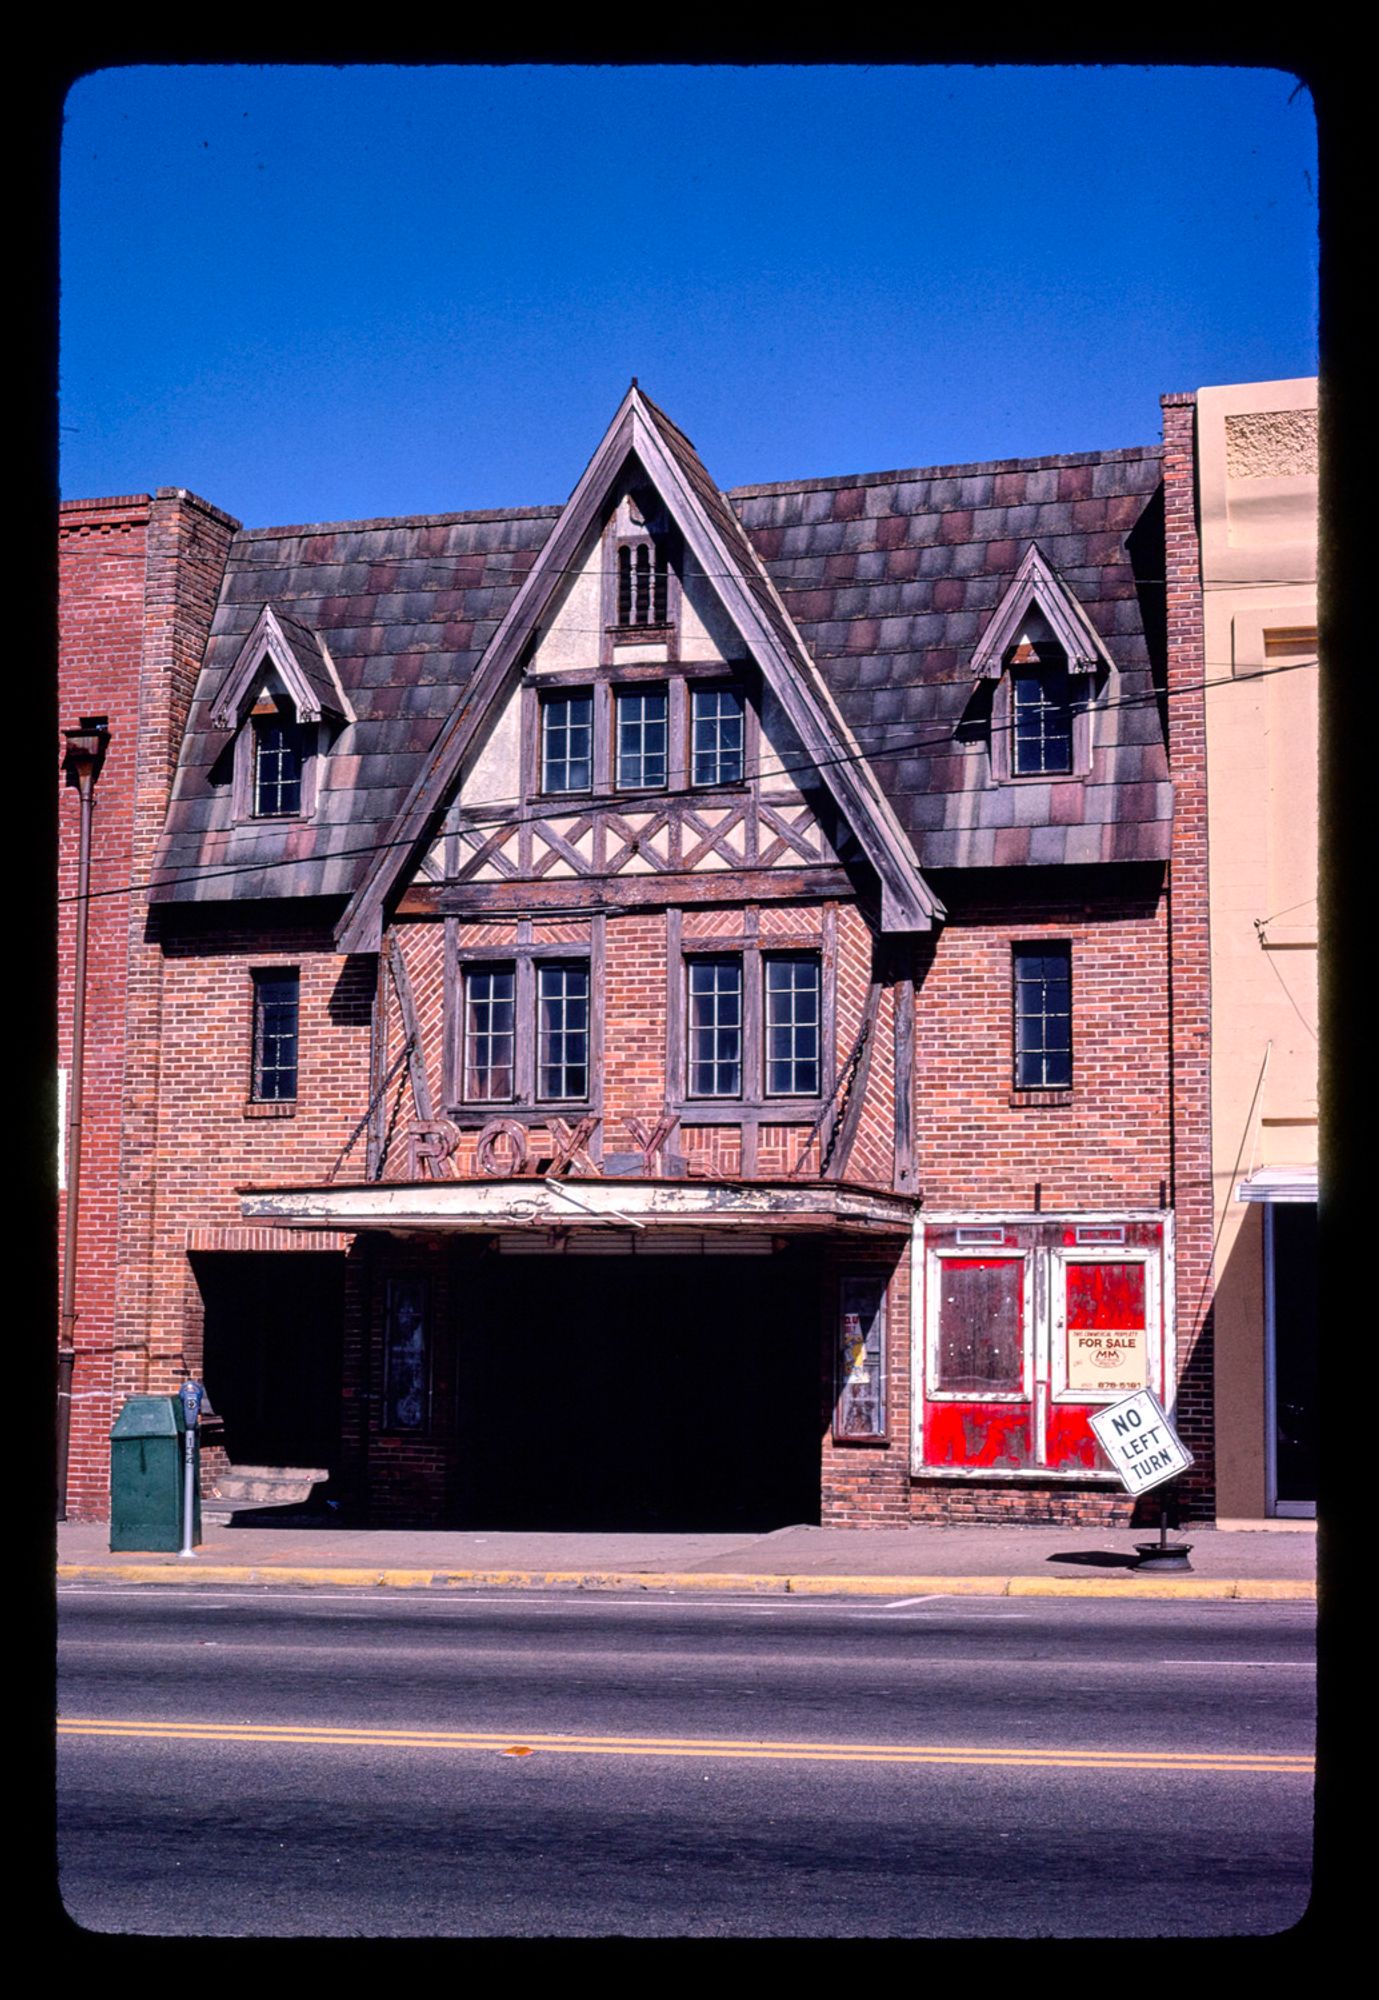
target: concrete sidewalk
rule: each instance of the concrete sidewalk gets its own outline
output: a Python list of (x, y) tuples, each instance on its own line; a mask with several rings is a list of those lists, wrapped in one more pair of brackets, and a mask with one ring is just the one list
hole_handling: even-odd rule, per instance
[(1279, 1599), (1314, 1600), (1316, 1541), (1310, 1523), (1232, 1532), (1195, 1524), (1169, 1536), (1191, 1544), (1191, 1573), (1136, 1572), (1135, 1544), (1156, 1539), (1152, 1529), (1100, 1530), (1016, 1526), (899, 1528), (859, 1530), (796, 1526), (765, 1533), (644, 1533), (362, 1530), (249, 1523), (209, 1528), (192, 1561), (172, 1553), (110, 1552), (108, 1526), (98, 1523), (59, 1524), (57, 1573), (60, 1581), (211, 1585), (600, 1590), (820, 1595), (958, 1595)]

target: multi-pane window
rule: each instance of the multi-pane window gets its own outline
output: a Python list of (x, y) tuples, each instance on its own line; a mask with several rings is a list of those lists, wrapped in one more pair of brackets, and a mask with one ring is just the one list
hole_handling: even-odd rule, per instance
[(591, 974), (589, 960), (519, 958), (516, 962), (469, 965), (463, 972), (463, 1056), (461, 1096), (467, 1104), (587, 1101), (591, 1089)]
[(549, 687), (531, 689), (528, 727), (534, 734), (535, 787), (545, 797), (623, 791), (658, 791), (687, 782), (697, 788), (740, 786), (746, 781), (755, 751), (755, 721), (740, 683), (679, 674), (672, 664), (663, 675), (600, 672), (596, 685), (569, 692)]
[(1016, 946), (1013, 950), (1015, 1020), (1015, 1087), (1020, 1088), (1068, 1088), (1072, 1081), (1071, 947), (1066, 944)]
[(475, 967), (465, 973), (464, 1096), (470, 1102), (509, 1101), (514, 1095), (515, 1063), (515, 967)]
[(541, 706), (541, 790), (547, 793), (588, 792), (592, 787), (593, 759), (593, 699), (589, 693), (550, 697)]
[(299, 1022), (299, 974), (295, 971), (274, 971), (254, 974), (254, 1019), (252, 1093), (254, 1101), (275, 1102), (295, 1100), (297, 1093)]
[[(687, 1095), (692, 1098), (732, 1098), (759, 1094), (771, 1097), (818, 1097), (822, 1086), (822, 1011), (821, 966), (817, 953), (751, 954), (746, 968), (741, 955), (693, 957), (686, 960), (687, 1024)], [(747, 1066), (747, 1048), (762, 1050)]]
[(817, 1096), (820, 1089), (821, 1043), (820, 960), (813, 954), (781, 954), (764, 959), (765, 995), (765, 1046), (766, 1094), (774, 1096)]
[(1075, 704), (1072, 680), (1064, 666), (1043, 666), (1032, 670), (1014, 669), (1011, 676), (1011, 769), (1016, 776), (1069, 774), (1073, 768), (1073, 729)]
[(662, 688), (649, 691), (619, 690), (615, 700), (617, 763), (617, 784), (620, 789), (662, 789), (667, 781), (668, 703), (666, 690)]
[(692, 781), (695, 786), (704, 786), (741, 783), (744, 775), (744, 703), (741, 691), (735, 688), (708, 687), (693, 689), (691, 702)]
[(668, 556), (664, 544), (638, 543), (619, 546), (617, 562), (618, 602), (618, 624), (624, 627), (665, 626), (668, 615)]
[(587, 963), (543, 963), (537, 969), (538, 1035), (537, 1066), (537, 1096), (544, 1101), (583, 1100), (589, 1095), (590, 975)]
[(742, 1093), (743, 1047), (743, 969), (740, 957), (691, 958), (687, 965), (689, 1066), (688, 1089), (690, 1097), (737, 1097)]
[(253, 764), (253, 816), (260, 817), (295, 815), (301, 811), (304, 756), (304, 734), (300, 724), (280, 716), (254, 717)]

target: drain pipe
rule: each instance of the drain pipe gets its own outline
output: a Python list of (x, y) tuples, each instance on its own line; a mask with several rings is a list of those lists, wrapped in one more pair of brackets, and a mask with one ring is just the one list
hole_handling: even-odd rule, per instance
[(73, 990), (72, 1041), (66, 1140), (67, 1164), (58, 1369), (57, 1422), (57, 1519), (66, 1521), (70, 1444), (72, 1381), (75, 1358), (75, 1303), (85, 1030), (86, 980), (93, 796), (110, 738), (106, 716), (83, 717), (78, 728), (65, 730), (66, 748), (63, 761), (67, 782), (78, 790), (80, 805), (78, 872)]

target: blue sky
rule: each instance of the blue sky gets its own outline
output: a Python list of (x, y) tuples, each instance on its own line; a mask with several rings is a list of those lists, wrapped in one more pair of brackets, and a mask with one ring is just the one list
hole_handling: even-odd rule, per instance
[(187, 486), (252, 525), (556, 502), (568, 495), (633, 373), (693, 438), (720, 485), (1140, 444), (1159, 438), (1159, 392), (1316, 372), (1316, 130), (1308, 91), (1281, 70), (1168, 68), (222, 67), (117, 68), (80, 79), (67, 99), (62, 172), (60, 477), (67, 497)]

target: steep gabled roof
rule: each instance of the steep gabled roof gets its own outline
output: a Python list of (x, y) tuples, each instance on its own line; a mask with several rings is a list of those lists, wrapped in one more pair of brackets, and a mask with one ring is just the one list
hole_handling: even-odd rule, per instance
[[(1165, 738), (1163, 450), (1150, 445), (1022, 459), (893, 470), (738, 487), (726, 493), (932, 880), (934, 871), (1159, 862), (1169, 855), (1174, 800)], [(992, 782), (986, 726), (976, 704), (995, 684), (972, 673), (973, 651), (1033, 540), (1075, 594), (1115, 665), (1097, 694), (1091, 770), (1083, 777), (1048, 784)]]
[[(1169, 851), (1173, 795), (1164, 736), (1162, 449), (1150, 445), (993, 462), (878, 471), (742, 486), (717, 496), (742, 530), (924, 871), (1162, 861)], [(564, 508), (533, 507), (239, 530), (233, 538), (205, 659), (194, 694), (150, 896), (158, 904), (353, 895), (472, 683), (491, 641)], [(1079, 780), (1015, 786), (991, 783), (985, 735), (973, 726), (974, 652), (1034, 540), (1055, 575), (1073, 593), (1115, 666), (1098, 693), (1092, 769)], [(225, 735), (210, 718), (227, 676), (266, 603), (321, 637), (356, 716), (320, 760), (315, 817), (308, 823), (234, 819), (232, 787), (224, 770)], [(772, 596), (758, 583), (764, 618)]]
[(323, 640), (307, 626), (265, 604), (224, 679), (209, 716), (213, 727), (223, 730), (237, 729), (259, 689), (265, 658), (275, 667), (294, 705), (300, 722), (318, 722), (327, 717), (346, 723), (356, 719)]
[(972, 658), (973, 675), (997, 678), (1002, 672), (1006, 654), (1019, 638), (1021, 627), (1034, 609), (1042, 615), (1065, 655), (1069, 671), (1083, 673), (1112, 668), (1114, 662), (1072, 590), (1055, 574), (1036, 543), (1031, 543), (1016, 573), (985, 628)]
[[(261, 898), (346, 897), (355, 889), (383, 831), (391, 823), (559, 510), (545, 507), (242, 530), (233, 538), (207, 651), (194, 694), (151, 891), (157, 903), (254, 901)], [(233, 788), (224, 769), (225, 736), (211, 721), (212, 707), (266, 600), (323, 636), (355, 715), (318, 763), (315, 814), (308, 823), (234, 819)]]
[(485, 723), (514, 683), (530, 640), (612, 497), (631, 459), (654, 485), (688, 552), (708, 579), (881, 880), (881, 928), (896, 932), (928, 930), (943, 909), (922, 878), (913, 849), (872, 774), (750, 542), (687, 439), (633, 382), (516, 596), (373, 863), (353, 897), (336, 935), (340, 951), (376, 950), (388, 895), (415, 864)]

